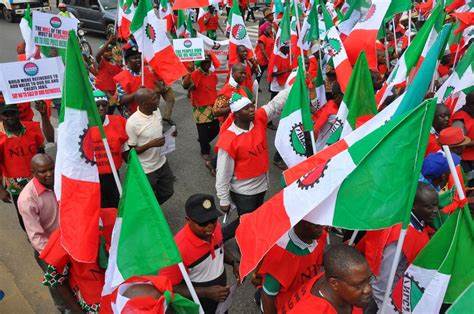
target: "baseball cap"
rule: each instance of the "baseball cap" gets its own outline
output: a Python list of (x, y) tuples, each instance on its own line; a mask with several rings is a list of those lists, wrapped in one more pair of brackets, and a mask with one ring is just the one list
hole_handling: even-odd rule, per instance
[(133, 45), (132, 45), (125, 49), (124, 56), (124, 57), (126, 60), (130, 57), (135, 55), (139, 55), (140, 53), (137, 47)]
[(197, 223), (202, 223), (210, 221), (217, 218), (223, 214), (216, 208), (213, 195), (204, 194), (194, 194), (188, 198), (185, 204), (185, 208), (186, 216)]

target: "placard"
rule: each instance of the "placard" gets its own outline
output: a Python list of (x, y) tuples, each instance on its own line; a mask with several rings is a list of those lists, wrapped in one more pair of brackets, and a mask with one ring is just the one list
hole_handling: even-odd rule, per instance
[(77, 31), (78, 20), (74, 18), (70, 18), (37, 11), (33, 11), (32, 26), (33, 37), (35, 45), (62, 48), (66, 48), (70, 29), (71, 30)]
[(48, 99), (61, 98), (62, 85), (63, 79), (64, 67), (60, 57), (48, 58), (18, 62), (0, 63), (0, 84), (6, 104), (11, 104)]
[(183, 39), (174, 39), (173, 44), (174, 50), (179, 59), (183, 62), (194, 61), (204, 60), (205, 56), (204, 55), (204, 46), (202, 38), (187, 38)]
[(214, 69), (215, 73), (219, 75), (227, 76), (229, 71), (228, 68), (228, 60), (229, 40), (215, 41), (204, 35), (200, 33), (196, 33), (198, 37), (203, 39), (205, 51), (210, 51), (216, 56), (220, 63), (220, 66), (216, 69)]

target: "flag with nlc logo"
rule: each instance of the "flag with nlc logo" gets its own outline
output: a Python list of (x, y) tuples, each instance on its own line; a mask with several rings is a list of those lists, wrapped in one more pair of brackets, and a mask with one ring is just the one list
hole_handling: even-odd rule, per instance
[[(466, 206), (451, 216), (435, 234), (428, 244), (419, 254), (413, 263), (408, 268), (403, 276), (394, 289), (391, 305), (388, 312), (419, 313), (439, 313), (442, 303), (452, 304), (474, 281), (474, 223), (469, 210)], [(466, 313), (472, 312), (472, 308)]]
[(229, 45), (229, 64), (235, 64), (238, 60), (237, 50), (237, 46), (242, 45), (247, 49), (248, 55), (248, 59), (253, 58), (253, 47), (251, 42), (243, 19), (239, 8), (238, 1), (234, 1), (231, 9), (229, 15), (229, 20), (228, 22), (230, 26)]

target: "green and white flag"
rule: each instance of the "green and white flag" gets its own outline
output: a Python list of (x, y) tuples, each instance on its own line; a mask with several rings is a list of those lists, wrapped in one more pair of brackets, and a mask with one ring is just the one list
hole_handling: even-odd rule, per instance
[[(474, 48), (471, 44), (467, 51), (456, 66), (455, 70), (453, 72), (438, 90), (436, 94), (438, 101), (443, 102), (450, 96), (455, 94), (461, 91), (474, 85)], [(455, 111), (457, 111), (455, 107)]]
[(290, 25), (291, 19), (291, 6), (287, 4), (284, 11), (282, 19), (280, 22), (275, 38), (275, 42), (273, 52), (275, 54), (281, 54), (280, 49), (283, 46), (290, 43), (291, 33)]
[(302, 27), (301, 31), (301, 35), (298, 40), (298, 45), (301, 49), (305, 50), (309, 50), (315, 41), (319, 40), (319, 29), (318, 24), (319, 24), (317, 8), (317, 4), (314, 4), (311, 9), (309, 13), (305, 18)]
[(311, 131), (313, 127), (310, 110), (310, 104), (308, 90), (305, 83), (305, 75), (300, 57), (296, 80), (292, 86), (287, 100), (282, 111), (279, 125), (276, 133), (275, 142), (275, 146), (286, 164), (290, 167), (306, 159), (307, 155), (307, 148), (304, 131)]
[(116, 287), (132, 276), (151, 275), (156, 275), (161, 268), (177, 264), (182, 260), (172, 234), (148, 180), (142, 168), (135, 150), (130, 150), (128, 168), (125, 178), (122, 197), (119, 204), (118, 215), (113, 230), (108, 265), (105, 276), (105, 284), (101, 295), (107, 295), (113, 292)]
[(330, 131), (331, 134), (328, 140), (327, 145), (332, 144), (342, 138), (356, 129), (356, 122), (358, 117), (369, 115), (374, 116), (377, 112), (375, 98), (370, 72), (364, 51), (362, 52), (357, 60), (352, 72), (343, 100), (340, 105), (336, 118), (336, 120)]
[(32, 29), (32, 17), (29, 4), (27, 4), (27, 8), (26, 9), (19, 25), (22, 36), (25, 43), (25, 54), (26, 60), (28, 60), (34, 56), (36, 48), (33, 38)]
[(365, 16), (371, 7), (372, 1), (370, 0), (352, 0), (350, 5), (343, 18), (338, 25), (338, 28), (342, 34), (349, 35), (355, 25), (361, 18)]
[[(396, 287), (392, 296), (397, 312), (401, 310), (405, 313), (438, 313), (443, 303), (452, 304), (474, 280), (474, 223), (469, 210), (466, 206), (450, 216), (408, 268), (403, 277)], [(472, 312), (472, 308), (467, 313)], [(387, 310), (395, 310), (391, 308)]]
[[(421, 58), (422, 54), (426, 47), (432, 30), (434, 25), (442, 14), (442, 6), (438, 5), (434, 10), (429, 18), (423, 25), (410, 45), (399, 59), (397, 63), (382, 87), (383, 95), (378, 105), (382, 104), (385, 99), (392, 94), (392, 89), (397, 85), (406, 81), (412, 69), (416, 67), (416, 65), (422, 62), (425, 57)], [(431, 43), (428, 48), (432, 47)]]

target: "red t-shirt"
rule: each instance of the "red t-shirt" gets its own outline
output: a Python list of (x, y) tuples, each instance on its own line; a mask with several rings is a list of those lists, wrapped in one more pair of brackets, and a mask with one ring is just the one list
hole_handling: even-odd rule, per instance
[(257, 61), (260, 66), (264, 66), (268, 65), (270, 59), (273, 52), (273, 48), (275, 40), (271, 37), (267, 37), (266, 35), (262, 35), (258, 38), (258, 42), (260, 42), (264, 45), (264, 49), (268, 58), (269, 59), (266, 59), (262, 52), (262, 48), (258, 45), (256, 46), (255, 51)]
[[(121, 166), (123, 161), (121, 156), (123, 144), (124, 145), (128, 139), (125, 128), (126, 123), (126, 119), (118, 115), (107, 115), (108, 123), (104, 126), (104, 130), (109, 145), (116, 169), (118, 170)], [(96, 126), (90, 129), (90, 130), (94, 148), (94, 152), (99, 172), (99, 174), (108, 174), (112, 173), (99, 130)]]
[(33, 156), (38, 153), (39, 149), (43, 146), (44, 139), (39, 122), (25, 121), (21, 122), (25, 129), (24, 134), (19, 136), (8, 136), (4, 133), (0, 133), (0, 164), (3, 175), (8, 178), (31, 178), (31, 172), (30, 163)]
[(213, 71), (208, 74), (205, 73), (199, 69), (197, 69), (191, 74), (191, 78), (193, 82), (195, 88), (191, 92), (191, 98), (193, 106), (198, 107), (204, 106), (213, 105), (217, 96), (217, 83), (218, 79), (216, 74)]
[[(281, 313), (310, 314), (316, 313), (321, 314), (337, 314), (337, 311), (331, 303), (327, 300), (321, 297), (313, 295), (311, 292), (311, 290), (315, 283), (321, 279), (324, 274), (325, 273), (321, 273), (314, 277), (294, 293), (290, 300), (290, 302), (285, 309), (282, 310)], [(352, 314), (362, 314), (363, 310), (357, 307), (352, 307)]]
[(123, 70), (120, 66), (112, 63), (103, 58), (102, 58), (99, 64), (98, 69), (98, 73), (95, 78), (95, 84), (96, 88), (105, 92), (114, 93), (116, 88), (115, 83), (113, 79), (115, 75), (119, 74)]
[(208, 22), (209, 23), (205, 24), (204, 23), (206, 31), (207, 30), (212, 30), (216, 31), (218, 28), (218, 16), (216, 15), (211, 15), (208, 11), (204, 17), (205, 19), (208, 18)]
[(435, 153), (440, 150), (441, 150), (441, 147), (438, 142), (437, 137), (435, 134), (430, 133), (429, 135), (428, 144), (426, 149), (425, 156), (426, 156), (431, 153)]

